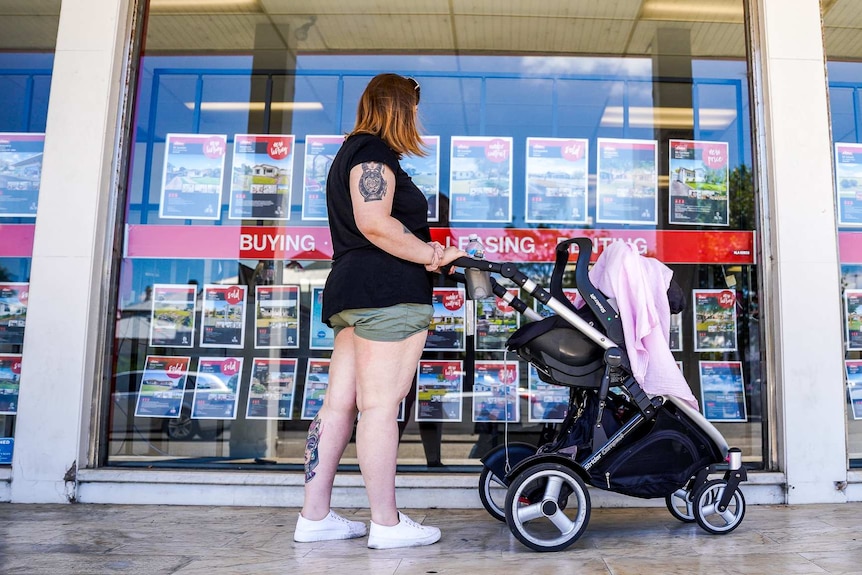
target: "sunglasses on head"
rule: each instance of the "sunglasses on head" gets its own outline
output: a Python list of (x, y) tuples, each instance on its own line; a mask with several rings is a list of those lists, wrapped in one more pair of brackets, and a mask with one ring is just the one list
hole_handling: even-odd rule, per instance
[(417, 100), (417, 104), (419, 103), (420, 99), (421, 89), (419, 83), (414, 78), (410, 77), (406, 77), (406, 78), (410, 83), (413, 87)]

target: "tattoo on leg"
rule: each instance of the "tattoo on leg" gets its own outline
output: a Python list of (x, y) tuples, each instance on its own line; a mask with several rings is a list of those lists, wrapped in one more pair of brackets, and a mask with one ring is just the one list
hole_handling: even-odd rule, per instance
[(308, 483), (315, 477), (314, 468), (318, 465), (319, 461), (318, 447), (323, 424), (317, 415), (310, 425), (308, 433), (305, 451), (305, 482)]
[(382, 200), (386, 192), (386, 182), (383, 176), (384, 164), (375, 162), (361, 164), (363, 172), (359, 180), (359, 190), (366, 203), (372, 201), (377, 201)]

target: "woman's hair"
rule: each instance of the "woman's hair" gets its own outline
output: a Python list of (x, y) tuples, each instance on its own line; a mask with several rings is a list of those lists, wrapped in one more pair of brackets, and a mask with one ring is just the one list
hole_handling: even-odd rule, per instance
[(422, 144), (416, 111), (419, 98), (416, 82), (396, 74), (385, 73), (375, 76), (368, 84), (359, 101), (355, 127), (349, 135), (368, 133), (379, 136), (400, 157), (405, 154), (424, 156), (428, 154), (421, 148)]

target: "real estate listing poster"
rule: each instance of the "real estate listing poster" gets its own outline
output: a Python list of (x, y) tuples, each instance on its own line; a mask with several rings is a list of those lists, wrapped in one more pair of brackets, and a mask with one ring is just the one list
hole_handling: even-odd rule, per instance
[(254, 358), (250, 375), (246, 415), (248, 419), (290, 420), (292, 416), (295, 392), (295, 384), (297, 368), (297, 360), (293, 358)]
[(747, 421), (744, 384), (742, 370), (742, 363), (738, 361), (699, 361), (699, 368), (701, 391), (701, 403), (704, 416), (710, 421), (739, 422)]
[(432, 303), (434, 309), (425, 346), (425, 351), (463, 351), (465, 347), (466, 317), (466, 293), (464, 288), (434, 288), (433, 292)]
[(236, 419), (239, 394), (239, 381), (242, 373), (243, 357), (200, 357), (195, 382), (192, 410), (192, 419), (224, 419), (231, 420)]
[[(135, 417), (174, 418), (179, 417), (182, 410), (189, 367), (191, 359), (190, 357), (148, 355), (145, 360), (144, 367), (137, 396), (135, 411)], [(130, 394), (135, 391), (130, 389)]]
[(534, 366), (529, 363), (529, 407), (528, 422), (562, 422), (568, 412), (570, 388), (541, 381)]
[(737, 347), (737, 335), (736, 299), (734, 291), (727, 289), (697, 289), (692, 291), (692, 300), (694, 304), (694, 328), (695, 352), (735, 351)]
[(258, 285), (255, 289), (255, 349), (294, 349), (299, 347), (300, 320), (299, 289), (299, 285), (272, 285), (264, 286)]
[(511, 362), (494, 360), (490, 361), (476, 361), (474, 365), (475, 375), (473, 390), (473, 422), (486, 422), (507, 421), (511, 423), (516, 423), (520, 421), (520, 410), (518, 398), (519, 365), (517, 361)]
[(310, 337), (309, 348), (319, 350), (332, 350), (334, 346), (334, 330), (327, 325), (323, 320), (322, 315), (323, 295), (324, 287), (313, 287), (311, 291), (310, 332)]
[(682, 314), (670, 314), (669, 335), (669, 347), (671, 351), (683, 351), (683, 337)]
[(152, 292), (152, 302), (150, 322), (149, 346), (160, 347), (191, 348), (194, 344), (195, 316), (196, 286), (189, 284), (174, 285), (170, 284), (154, 284)]
[(45, 133), (0, 133), (0, 217), (35, 217), (37, 212), (41, 177)]
[(328, 219), (326, 203), (326, 182), (331, 165), (344, 140), (344, 136), (336, 135), (306, 135), (305, 146), (303, 181), (302, 220), (309, 221), (324, 221)]
[(862, 144), (856, 143), (835, 143), (835, 182), (837, 198), (839, 226), (862, 226)]
[(676, 140), (669, 140), (669, 224), (729, 226), (729, 192), (728, 143), (723, 142)]
[(526, 145), (526, 222), (541, 223), (587, 224), (589, 167), (588, 159), (589, 141), (584, 139), (544, 138), (528, 137)]
[(845, 365), (846, 381), (850, 403), (854, 420), (858, 420), (862, 419), (862, 360), (845, 360)]
[(237, 134), (234, 138), (228, 218), (233, 219), (253, 219), (286, 220), (290, 218), (291, 188), (293, 177), (294, 149), (294, 135), (265, 135)]
[(15, 415), (17, 411), (20, 386), (20, 377), (22, 361), (22, 354), (0, 354), (0, 415)]
[(401, 163), (402, 168), (409, 176), (426, 198), (428, 205), (427, 217), (429, 222), (439, 222), (440, 199), (439, 195), (440, 167), (440, 161), (439, 136), (422, 136), (423, 149), (427, 152), (427, 156), (417, 156), (409, 155), (402, 158)]
[[(506, 347), (506, 341), (520, 326), (521, 315), (514, 308), (510, 306), (502, 299), (495, 296), (475, 301), (476, 318), (475, 329), (475, 345), (477, 351), (504, 351)], [(515, 297), (519, 294), (519, 288), (510, 288), (506, 291)]]
[(29, 283), (23, 282), (5, 282), (0, 284), (0, 345), (23, 345), (29, 296)]
[(597, 138), (597, 196), (596, 200), (597, 222), (650, 225), (657, 224), (658, 175), (657, 166), (657, 142), (653, 140), (637, 140)]
[(858, 351), (862, 350), (862, 289), (845, 289), (844, 293), (845, 313), (845, 342), (848, 351)]
[(485, 222), (508, 223), (512, 221), (512, 137), (489, 137), (452, 136), (450, 154), (450, 222)]
[(13, 455), (14, 445), (14, 438), (8, 437), (0, 437), (0, 464), (11, 464)]
[(239, 349), (244, 347), (244, 332), (246, 308), (246, 297), (247, 287), (243, 285), (205, 285), (203, 292), (203, 303), (200, 347), (234, 348)]
[(417, 388), (415, 421), (436, 422), (454, 421), (458, 422), (462, 421), (463, 392), (463, 362), (459, 360), (424, 360), (419, 363), (417, 379)]
[(328, 385), (330, 361), (329, 359), (319, 359), (309, 358), (307, 365), (301, 413), (301, 419), (306, 420), (313, 420), (322, 406)]
[(220, 219), (222, 182), (226, 155), (227, 135), (203, 134), (166, 134), (163, 176), (161, 189), (159, 217), (165, 219), (193, 219), (216, 220)]

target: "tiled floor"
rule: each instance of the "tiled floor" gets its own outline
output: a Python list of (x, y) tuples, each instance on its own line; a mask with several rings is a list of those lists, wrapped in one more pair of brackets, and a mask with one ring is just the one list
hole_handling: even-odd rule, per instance
[[(72, 575), (117, 573), (202, 575), (229, 574), (455, 574), (536, 575), (546, 573), (636, 575), (742, 574), (763, 575), (862, 573), (862, 504), (787, 506), (749, 506), (740, 528), (727, 535), (709, 535), (695, 524), (679, 523), (664, 508), (594, 509), (586, 533), (567, 550), (555, 553), (536, 553), (519, 544), (504, 523), (494, 520), (483, 510), (404, 510), (415, 520), (441, 527), (444, 536), (438, 544), (421, 548), (379, 551), (368, 550), (365, 539), (300, 545), (291, 541), (297, 510), (280, 508), (0, 504), (0, 574)], [(368, 510), (339, 510), (350, 518), (368, 520)]]

